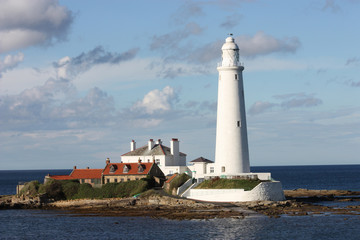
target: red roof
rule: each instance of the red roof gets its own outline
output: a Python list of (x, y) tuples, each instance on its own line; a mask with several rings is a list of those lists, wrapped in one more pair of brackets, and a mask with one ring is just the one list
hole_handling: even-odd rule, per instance
[(49, 177), (56, 180), (70, 180), (74, 179), (74, 178), (68, 175), (50, 175)]
[(75, 169), (69, 174), (71, 175), (50, 175), (49, 177), (56, 180), (64, 180), (83, 179), (101, 179), (101, 177), (103, 169)]
[(170, 183), (178, 174), (176, 173), (174, 174), (173, 174), (170, 178), (166, 180), (166, 183)]
[(103, 169), (74, 169), (70, 175), (74, 179), (100, 179)]
[[(152, 167), (154, 163), (110, 163), (108, 164), (107, 164), (103, 172), (103, 175), (147, 175)], [(129, 170), (127, 171), (129, 172), (124, 172), (125, 169)], [(141, 172), (141, 169), (138, 168), (143, 168)]]

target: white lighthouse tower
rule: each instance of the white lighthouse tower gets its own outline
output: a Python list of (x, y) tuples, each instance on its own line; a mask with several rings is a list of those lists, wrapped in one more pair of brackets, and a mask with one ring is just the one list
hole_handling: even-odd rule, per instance
[[(271, 179), (271, 173), (250, 173), (249, 153), (248, 148), (247, 129), (245, 108), (244, 95), (242, 72), (244, 68), (239, 61), (239, 49), (231, 34), (226, 40), (222, 47), (222, 60), (217, 69), (219, 72), (217, 119), (215, 164), (208, 160), (206, 161), (193, 160), (192, 172), (196, 172), (198, 183), (194, 184), (180, 196), (203, 201), (228, 202), (259, 201), (280, 201), (285, 199), (281, 182)], [(246, 191), (242, 188), (220, 189), (199, 189), (197, 184), (215, 177), (219, 177), (227, 179), (259, 180), (261, 182), (257, 186), (250, 190)]]
[(217, 124), (216, 131), (215, 171), (216, 174), (221, 175), (236, 175), (250, 172), (246, 117), (245, 108), (243, 82), (242, 72), (244, 68), (239, 61), (239, 49), (232, 36), (230, 33), (230, 36), (226, 38), (226, 40), (222, 47), (222, 62), (219, 64), (217, 69), (219, 73), (218, 88)]

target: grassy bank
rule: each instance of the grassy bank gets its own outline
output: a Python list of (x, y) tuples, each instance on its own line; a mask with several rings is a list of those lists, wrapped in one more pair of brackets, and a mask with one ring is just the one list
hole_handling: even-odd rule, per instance
[(173, 193), (174, 189), (176, 189), (186, 182), (187, 180), (191, 178), (190, 176), (184, 173), (182, 174), (181, 174), (175, 177), (171, 182), (169, 188), (168, 193), (171, 194)]
[(214, 179), (206, 180), (200, 184), (195, 188), (198, 189), (243, 189), (246, 191), (251, 190), (258, 185), (262, 181), (258, 180), (248, 180), (232, 179), (212, 178)]
[(100, 188), (94, 188), (89, 184), (81, 184), (76, 180), (67, 180), (63, 181), (51, 180), (45, 184), (41, 184), (37, 181), (34, 181), (26, 183), (20, 194), (26, 195), (35, 196), (39, 194), (46, 194), (47, 197), (57, 200), (83, 199), (88, 198), (92, 199), (113, 198), (118, 198), (129, 197), (143, 192), (154, 187), (154, 179), (150, 178), (144, 178), (139, 180), (116, 183), (108, 183), (104, 185)]

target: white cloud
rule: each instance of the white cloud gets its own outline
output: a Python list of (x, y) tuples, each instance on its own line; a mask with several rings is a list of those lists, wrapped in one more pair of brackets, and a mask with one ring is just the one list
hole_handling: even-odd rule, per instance
[(316, 106), (322, 104), (322, 100), (318, 98), (314, 97), (314, 94), (298, 93), (293, 93), (295, 94), (290, 94), (278, 95), (274, 96), (274, 98), (283, 100), (280, 105), (282, 107), (287, 109), (301, 107), (311, 107)]
[(126, 88), (128, 85), (122, 83), (126, 82), (129, 84), (134, 84), (139, 81), (143, 82), (144, 81), (154, 80), (158, 78), (158, 74), (161, 70), (161, 65), (156, 64), (150, 65), (154, 62), (158, 61), (158, 59), (134, 58), (134, 59), (127, 61), (115, 65), (111, 64), (102, 64), (93, 66), (91, 69), (76, 76), (73, 83), (80, 90), (88, 89), (93, 86), (98, 86), (103, 89), (107, 89), (112, 90), (117, 89), (121, 82), (121, 88)]
[(275, 52), (287, 52), (294, 53), (301, 45), (299, 40), (297, 37), (293, 37), (289, 38), (289, 37), (281, 39), (274, 38), (273, 36), (265, 34), (264, 32), (260, 31), (253, 36), (249, 36), (243, 35), (236, 38), (236, 42), (240, 49), (240, 55), (248, 57), (254, 57), (260, 55), (264, 55), (269, 54)]
[(173, 53), (174, 49), (177, 50), (183, 41), (193, 35), (198, 35), (202, 33), (203, 29), (197, 24), (193, 22), (185, 25), (186, 26), (182, 29), (178, 30), (165, 34), (159, 36), (155, 35), (153, 37), (150, 47), (151, 50), (156, 50), (167, 53), (170, 49)]
[(58, 1), (54, 0), (34, 0), (30, 1), (24, 0), (0, 0), (0, 54), (6, 52), (28, 47), (33, 45), (50, 44), (55, 41), (65, 39), (70, 26), (73, 20), (73, 16), (70, 10), (63, 6), (59, 5)]
[(121, 62), (130, 60), (135, 57), (139, 49), (131, 49), (125, 52), (121, 53), (117, 53), (109, 52), (105, 51), (102, 46), (98, 46), (88, 52), (84, 52), (75, 57), (71, 58), (67, 56), (61, 59), (57, 62), (53, 63), (54, 66), (57, 70), (58, 77), (67, 78), (72, 78), (76, 76), (80, 73), (87, 71), (94, 66), (104, 64), (117, 64)]
[(267, 110), (272, 108), (278, 104), (267, 102), (257, 101), (249, 108), (248, 113), (251, 115), (255, 115), (263, 112)]
[(3, 73), (0, 79), (0, 95), (15, 95), (19, 94), (25, 90), (30, 89), (37, 86), (43, 85), (48, 79), (56, 77), (54, 70), (51, 66), (50, 68), (34, 69), (36, 68), (16, 68), (11, 71), (7, 71)]
[(341, 9), (339, 5), (333, 0), (325, 0), (325, 2), (322, 9), (324, 11), (330, 10), (334, 13), (336, 13), (340, 11), (341, 11)]
[[(284, 60), (277, 58), (271, 57), (267, 56), (269, 57), (263, 57), (259, 58), (249, 59), (244, 63), (246, 71), (268, 71), (289, 70), (301, 70), (306, 69), (310, 66), (308, 64), (312, 62), (310, 61), (305, 61), (284, 59)], [(313, 63), (319, 66), (320, 66), (317, 62)], [(240, 59), (241, 57), (241, 48), (240, 50)]]
[(19, 63), (23, 61), (24, 57), (24, 54), (20, 52), (16, 55), (8, 55), (4, 57), (4, 60), (1, 60), (0, 58), (0, 77), (3, 75), (1, 74), (12, 69), (16, 67)]
[(140, 111), (144, 110), (147, 114), (153, 114), (156, 112), (164, 112), (169, 111), (172, 109), (172, 105), (175, 100), (176, 100), (177, 96), (173, 88), (169, 86), (165, 86), (163, 90), (156, 89), (151, 91), (144, 96), (143, 100), (139, 101), (133, 105), (132, 110), (135, 111)]
[(95, 127), (99, 125), (106, 126), (112, 123), (115, 112), (114, 103), (113, 99), (104, 92), (98, 88), (93, 88), (83, 97), (77, 97), (77, 91), (69, 80), (63, 79), (49, 79), (43, 85), (25, 90), (17, 95), (6, 95), (0, 97), (0, 109), (2, 116), (0, 120), (2, 128), (7, 130), (11, 129), (24, 130), (66, 129), (85, 128), (91, 126)]
[(191, 18), (202, 16), (204, 15), (203, 9), (202, 8), (201, 3), (190, 1), (185, 1), (183, 5), (181, 5), (173, 15), (172, 17), (175, 23), (179, 24), (183, 24), (188, 20)]
[[(268, 35), (262, 32), (258, 32), (253, 36), (242, 35), (234, 38), (240, 49), (240, 56), (248, 58), (247, 62), (250, 62), (254, 59), (259, 60), (255, 57), (268, 55), (274, 53), (294, 53), (300, 46), (300, 41), (295, 37), (290, 38), (278, 39), (270, 35)], [(219, 51), (225, 40), (218, 40), (203, 45), (196, 48), (183, 49), (181, 52), (183, 59), (191, 63), (197, 63), (203, 65), (220, 59)], [(285, 61), (281, 61), (277, 59), (261, 58), (261, 61), (266, 61), (266, 66), (270, 69), (274, 67), (274, 66), (278, 68), (280, 64), (286, 67), (290, 66), (297, 69), (303, 66), (299, 66), (292, 62)], [(263, 69), (263, 64), (255, 64)], [(175, 56), (177, 54), (171, 53)]]
[(57, 63), (57, 77), (60, 78), (66, 78), (70, 77), (67, 73), (67, 68), (69, 67), (71, 60), (72, 59), (68, 56), (61, 58)]
[(130, 125), (133, 127), (139, 128), (149, 128), (158, 126), (159, 124), (163, 122), (163, 119), (149, 118), (145, 118), (147, 119), (136, 119), (132, 121), (131, 121)]
[(347, 66), (349, 65), (353, 65), (357, 66), (360, 62), (360, 59), (357, 57), (353, 57), (348, 59), (347, 60), (345, 65)]
[(273, 99), (274, 98), (281, 101), (277, 103), (265, 101), (258, 101), (253, 104), (249, 109), (248, 111), (249, 115), (255, 115), (263, 113), (271, 109), (278, 108), (280, 107), (284, 109), (290, 109), (306, 107), (306, 108), (310, 107), (314, 107), (322, 104), (322, 100), (318, 98), (315, 97), (314, 94), (300, 93), (293, 93), (289, 94), (286, 94), (273, 96)]
[(235, 13), (231, 15), (226, 17), (226, 20), (221, 23), (220, 26), (224, 28), (233, 28), (237, 26), (242, 18), (242, 15), (238, 13)]

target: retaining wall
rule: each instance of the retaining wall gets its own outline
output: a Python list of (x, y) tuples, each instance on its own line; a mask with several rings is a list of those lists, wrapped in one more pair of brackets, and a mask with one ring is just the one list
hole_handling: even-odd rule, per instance
[(232, 202), (255, 201), (278, 201), (285, 200), (281, 182), (277, 181), (270, 182), (263, 182), (258, 185), (250, 191), (244, 191), (244, 189), (191, 189), (187, 192), (186, 197), (190, 199), (205, 201), (218, 202)]

